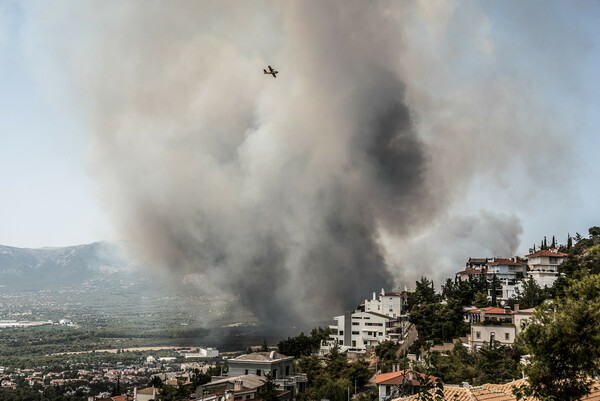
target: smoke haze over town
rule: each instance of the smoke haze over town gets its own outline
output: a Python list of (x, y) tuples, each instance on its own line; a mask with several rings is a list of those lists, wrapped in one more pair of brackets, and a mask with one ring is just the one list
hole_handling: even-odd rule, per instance
[[(597, 184), (587, 192), (591, 182), (570, 180), (578, 172), (585, 181), (591, 149), (598, 149), (598, 140), (589, 133), (594, 121), (588, 114), (590, 92), (598, 80), (588, 82), (586, 62), (597, 62), (585, 50), (592, 46), (586, 26), (576, 28), (556, 3), (529, 3), (518, 9), (481, 2), (412, 1), (408, 2), (178, 2), (176, 8), (161, 2), (107, 2), (27, 2), (20, 11), (24, 62), (51, 99), (66, 105), (87, 137), (85, 160), (114, 238), (126, 240), (134, 257), (151, 266), (208, 283), (218, 291), (231, 293), (262, 322), (304, 322), (328, 318), (381, 288), (405, 288), (423, 275), (439, 279), (455, 272), (468, 256), (512, 256), (524, 252), (543, 235), (562, 235), (575, 204), (581, 212), (571, 226), (582, 231), (596, 218)], [(281, 71), (275, 79), (261, 72), (269, 64)]]

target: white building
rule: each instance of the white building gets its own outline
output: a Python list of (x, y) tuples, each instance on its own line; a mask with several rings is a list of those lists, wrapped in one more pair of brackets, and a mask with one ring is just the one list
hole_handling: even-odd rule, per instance
[(206, 349), (204, 348), (199, 348), (199, 353), (204, 357), (211, 358), (218, 357), (219, 355), (219, 351), (215, 348), (207, 347)]
[(527, 274), (527, 263), (517, 260), (517, 258), (507, 259), (498, 258), (493, 261), (486, 264), (486, 268), (487, 270), (486, 275), (488, 279), (492, 279), (495, 274), (497, 279), (504, 280), (515, 280), (524, 278)]
[(558, 267), (563, 263), (567, 256), (567, 254), (559, 252), (555, 249), (550, 250), (540, 250), (529, 255), (527, 255), (529, 268), (528, 277), (532, 277), (542, 288), (546, 287), (551, 287), (558, 276)]
[(378, 345), (381, 342), (391, 340), (398, 340), (402, 335), (402, 323), (400, 319), (369, 311), (362, 311), (358, 310), (353, 312), (347, 312), (343, 315), (334, 317), (336, 324), (330, 326), (332, 333), (327, 343), (321, 345), (320, 353), (323, 355), (328, 353), (331, 348), (337, 344), (342, 352), (346, 351), (359, 353), (364, 352), (371, 347)]
[(373, 296), (371, 300), (366, 300), (360, 305), (364, 307), (364, 312), (374, 312), (395, 318), (406, 314), (407, 308), (407, 293), (398, 293), (392, 292), (386, 293), (383, 288), (377, 297), (375, 292), (373, 292)]

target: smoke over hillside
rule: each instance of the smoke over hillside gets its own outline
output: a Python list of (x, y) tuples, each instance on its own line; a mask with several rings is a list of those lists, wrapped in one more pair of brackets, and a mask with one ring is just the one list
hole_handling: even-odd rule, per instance
[[(137, 254), (154, 266), (197, 274), (220, 290), (232, 293), (263, 322), (291, 322), (328, 317), (350, 307), (374, 289), (393, 287), (401, 274), (407, 280), (425, 273), (445, 274), (432, 265), (453, 239), (452, 228), (431, 249), (424, 241), (442, 221), (457, 229), (464, 243), (486, 236), (494, 241), (493, 249), (508, 256), (518, 247), (521, 225), (514, 215), (504, 219), (490, 213), (449, 216), (450, 209), (464, 196), (475, 178), (501, 184), (526, 201), (524, 186), (555, 166), (547, 157), (558, 151), (557, 136), (533, 111), (536, 101), (528, 94), (511, 92), (521, 85), (517, 72), (498, 73), (494, 46), (485, 18), (475, 9), (468, 11), (464, 47), (452, 46), (452, 30), (462, 23), (452, 3), (363, 1), (270, 3), (181, 1), (176, 4), (149, 1), (77, 3), (31, 7), (30, 14), (41, 18), (30, 30), (33, 50), (60, 55), (46, 68), (69, 85), (76, 97), (74, 107), (85, 115), (93, 138), (90, 152), (92, 171), (99, 179), (105, 203), (123, 237), (134, 241)], [(276, 80), (261, 73), (268, 63), (281, 71)], [(533, 146), (546, 156), (537, 158), (525, 151)], [(518, 171), (518, 187), (505, 183)], [(502, 234), (494, 236), (500, 219)]]

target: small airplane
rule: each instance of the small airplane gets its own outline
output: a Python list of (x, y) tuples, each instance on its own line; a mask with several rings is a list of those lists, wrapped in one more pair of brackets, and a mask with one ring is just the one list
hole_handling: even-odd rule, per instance
[(268, 72), (265, 68), (264, 70), (263, 68), (264, 74), (270, 74), (275, 78), (276, 78), (276, 74), (280, 73), (276, 70), (274, 70), (270, 65), (268, 66), (269, 70)]

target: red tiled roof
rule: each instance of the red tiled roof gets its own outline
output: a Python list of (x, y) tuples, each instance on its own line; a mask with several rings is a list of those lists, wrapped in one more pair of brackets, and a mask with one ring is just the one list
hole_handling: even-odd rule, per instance
[(561, 252), (555, 252), (548, 250), (540, 250), (531, 254), (525, 256), (527, 257), (537, 257), (541, 256), (560, 257), (565, 257), (569, 255)]
[(497, 261), (488, 263), (486, 264), (487, 266), (498, 265), (525, 265), (528, 263), (517, 261), (519, 262), (515, 262), (509, 259), (498, 259)]
[[(415, 375), (419, 375), (423, 378), (427, 377), (424, 374), (408, 370), (402, 370), (400, 371), (382, 374), (376, 376), (376, 385), (396, 385), (401, 384), (408, 380), (411, 380), (411, 382), (415, 387), (420, 385), (419, 381)], [(435, 381), (439, 378), (431, 376), (429, 381)]]

